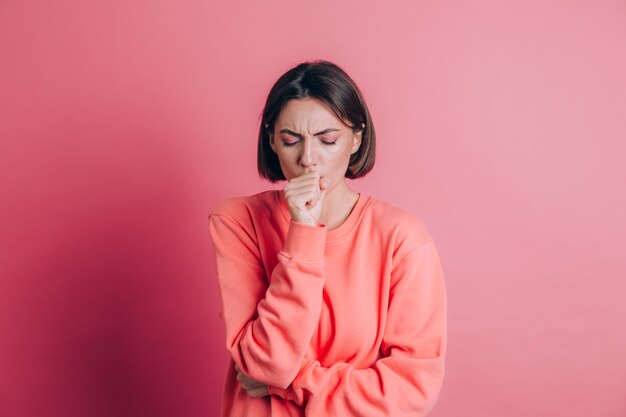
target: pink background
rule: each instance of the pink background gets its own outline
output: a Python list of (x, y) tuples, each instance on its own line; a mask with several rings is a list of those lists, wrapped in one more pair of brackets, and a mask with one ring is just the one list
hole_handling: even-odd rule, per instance
[(626, 191), (626, 3), (622, 1), (516, 1), (368, 2), (211, 2), (170, 0), (93, 2), (70, 1), (42, 2), (5, 0), (0, 5), (0, 416), (212, 416), (218, 414), (226, 357), (207, 224), (208, 210), (225, 198), (277, 187), (256, 178), (256, 135), (262, 107), (270, 87), (281, 73), (305, 59), (326, 58), (345, 68), (363, 90), (376, 124), (379, 151), (376, 166), (367, 178), (353, 182), (351, 187), (416, 212), (435, 236), (446, 275), (449, 297), (449, 345), (446, 382), (432, 417), (569, 416), (626, 417)]

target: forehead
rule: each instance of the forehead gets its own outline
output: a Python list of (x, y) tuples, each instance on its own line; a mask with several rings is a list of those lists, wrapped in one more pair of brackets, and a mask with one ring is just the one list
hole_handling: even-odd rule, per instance
[(321, 126), (328, 127), (332, 126), (337, 127), (342, 127), (341, 122), (327, 106), (317, 99), (313, 98), (306, 98), (304, 99), (293, 99), (288, 101), (283, 108), (277, 119), (277, 124), (287, 126), (306, 129), (308, 126), (317, 127)]

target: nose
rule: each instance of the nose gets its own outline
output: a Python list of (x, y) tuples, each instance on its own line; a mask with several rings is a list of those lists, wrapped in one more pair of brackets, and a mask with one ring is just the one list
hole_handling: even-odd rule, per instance
[(317, 163), (317, 150), (314, 144), (315, 140), (309, 137), (305, 137), (303, 140), (302, 154), (300, 156), (300, 165), (306, 168), (308, 168), (307, 171), (315, 170)]

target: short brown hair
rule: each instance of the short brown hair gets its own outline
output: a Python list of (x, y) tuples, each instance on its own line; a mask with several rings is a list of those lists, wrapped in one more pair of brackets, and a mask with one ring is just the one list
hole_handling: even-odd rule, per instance
[(361, 93), (357, 86), (347, 73), (335, 64), (324, 60), (318, 60), (311, 62), (304, 62), (287, 71), (275, 82), (269, 93), (263, 112), (258, 138), (257, 162), (259, 175), (274, 183), (286, 179), (281, 169), (278, 157), (271, 148), (269, 142), (269, 132), (274, 131), (274, 122), (288, 101), (292, 99), (315, 98), (319, 100), (332, 110), (335, 115), (342, 121), (347, 120), (353, 124), (349, 126), (355, 133), (364, 128), (361, 139), (361, 144), (357, 152), (351, 155), (348, 168), (344, 177), (353, 179), (361, 177), (368, 173), (374, 165), (375, 159), (375, 130), (371, 116)]

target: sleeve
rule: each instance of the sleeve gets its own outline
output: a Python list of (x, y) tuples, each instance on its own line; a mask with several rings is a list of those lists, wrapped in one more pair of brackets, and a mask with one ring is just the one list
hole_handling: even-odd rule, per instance
[(287, 389), (272, 386), (268, 387), (269, 393), (305, 406), (309, 416), (337, 415), (382, 416), (425, 416), (433, 407), (438, 397), (443, 380), (447, 332), (446, 313), (446, 295), (442, 269), (434, 243), (430, 240), (407, 252), (395, 264), (392, 274), (388, 312), (381, 348), (383, 356), (367, 369), (357, 369), (347, 363), (336, 363), (324, 368), (317, 360), (305, 360), (299, 373)]
[(209, 217), (209, 229), (214, 248), (217, 279), (221, 302), (221, 315), (226, 327), (226, 347), (236, 365), (252, 379), (273, 386), (286, 387), (300, 371), (302, 361), (320, 315), (325, 278), (323, 257), (326, 237), (326, 227), (312, 227), (291, 220), (283, 249), (277, 254), (278, 262), (272, 272), (269, 286), (256, 241), (237, 221), (226, 215), (211, 213)]

